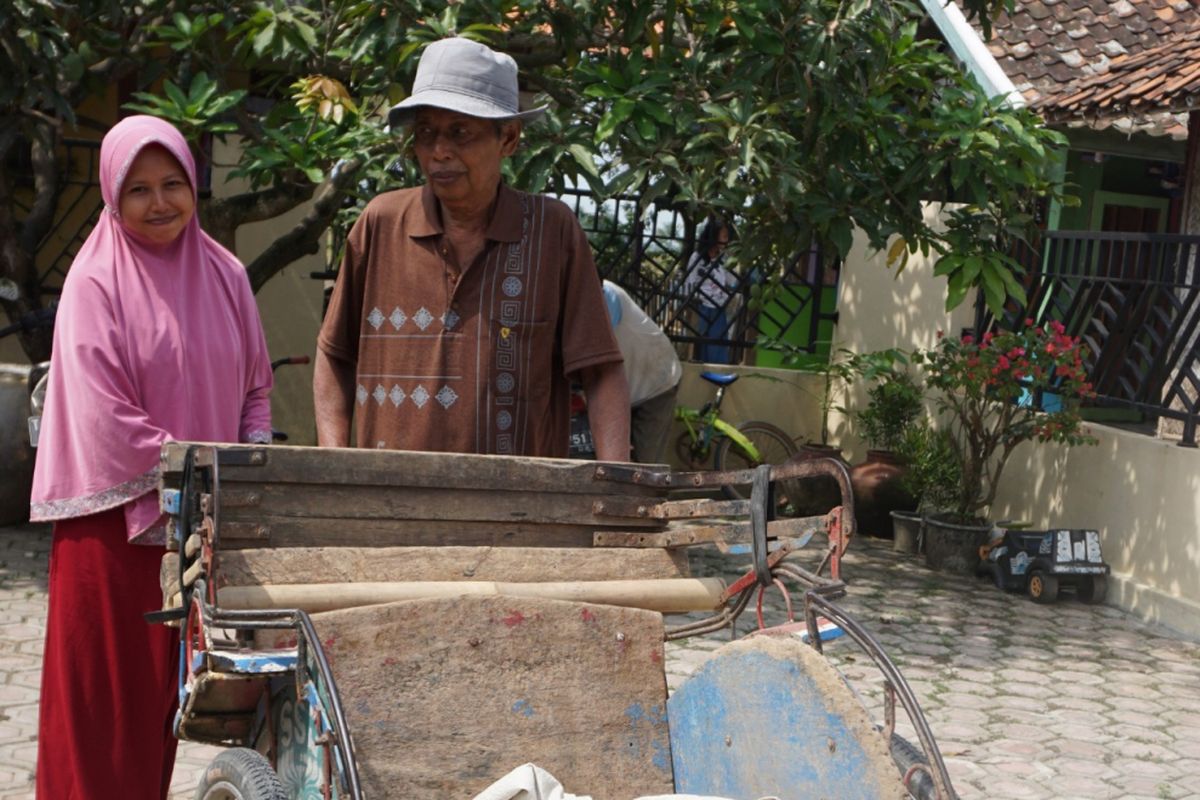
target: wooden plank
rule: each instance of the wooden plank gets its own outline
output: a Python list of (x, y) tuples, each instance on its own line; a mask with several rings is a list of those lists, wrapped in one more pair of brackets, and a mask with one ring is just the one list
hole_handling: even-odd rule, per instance
[(652, 612), (538, 599), (483, 597), (409, 602), (314, 615), (314, 624), (330, 658), (355, 745), (364, 794), (369, 797), (470, 798), (523, 762), (533, 762), (546, 769), (573, 792), (607, 800), (671, 793), (672, 781), (664, 711), (666, 694), (661, 616)]
[(908, 797), (882, 734), (836, 670), (810, 646), (792, 637), (754, 636), (723, 646), (671, 696), (668, 706), (672, 758), (677, 792), (743, 798), (777, 796), (785, 798), (836, 797), (840, 800), (871, 800)]
[[(498, 580), (524, 582), (560, 580), (597, 580), (686, 577), (690, 574), (685, 552), (648, 549), (468, 547), (362, 547), (248, 549), (222, 552), (219, 561), (219, 579), (222, 585), (404, 581)], [(164, 591), (177, 592), (178, 578), (177, 556), (172, 553), (164, 557)]]
[[(356, 486), (293, 483), (266, 483), (254, 481), (234, 484), (238, 487), (228, 497), (223, 489), (219, 496), (220, 522), (255, 522), (267, 514), (275, 517), (360, 519), (429, 520), (459, 520), (484, 522), (554, 524), (663, 528), (665, 522), (645, 516), (633, 519), (615, 518), (596, 513), (595, 506), (623, 500), (619, 497), (515, 490), (475, 490), (452, 487), (435, 488), (404, 486)], [(653, 508), (656, 503), (643, 501), (643, 507)], [(222, 472), (222, 486), (227, 485)]]
[[(666, 491), (648, 485), (595, 480), (596, 469), (603, 462), (527, 457), (383, 450), (222, 444), (215, 446), (221, 451), (266, 453), (262, 465), (220, 466), (219, 473), (222, 481), (288, 482), (348, 486), (403, 486), (483, 490), (516, 488), (531, 491), (662, 496)], [(177, 484), (189, 442), (169, 442), (163, 445), (161, 464), (171, 486)], [(629, 465), (651, 474), (670, 471), (665, 465)]]
[(531, 582), (457, 581), (365, 582), (223, 586), (217, 590), (217, 605), (226, 610), (279, 609), (297, 608), (312, 613), (415, 599), (476, 596), (503, 596), (513, 598), (542, 598), (653, 610), (660, 613), (687, 613), (693, 611), (713, 611), (721, 605), (725, 584), (720, 578), (677, 578), (632, 580)]
[(359, 546), (363, 547), (456, 545), (460, 546), (591, 547), (596, 526), (458, 521), (404, 520), (359, 520), (336, 517), (318, 518), (277, 517), (261, 513), (251, 522), (221, 522), (220, 550), (269, 547)]

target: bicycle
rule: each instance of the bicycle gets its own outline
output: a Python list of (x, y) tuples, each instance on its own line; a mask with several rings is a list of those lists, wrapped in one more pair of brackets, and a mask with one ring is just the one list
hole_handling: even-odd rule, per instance
[[(746, 421), (735, 427), (720, 417), (720, 409), (726, 388), (738, 380), (739, 374), (701, 372), (701, 377), (716, 387), (715, 396), (698, 409), (682, 406), (676, 407), (675, 418), (686, 428), (676, 441), (676, 454), (683, 465), (691, 469), (705, 469), (711, 458), (713, 469), (720, 471), (731, 471), (749, 469), (764, 464), (781, 464), (799, 452), (797, 445), (783, 430), (773, 424), (757, 420)], [(749, 498), (749, 485), (737, 486), (722, 486), (723, 493), (731, 499)]]

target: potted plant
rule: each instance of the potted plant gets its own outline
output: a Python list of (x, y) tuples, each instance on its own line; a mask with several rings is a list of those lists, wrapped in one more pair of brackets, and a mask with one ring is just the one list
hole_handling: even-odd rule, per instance
[[(995, 498), (1001, 474), (1015, 448), (1029, 440), (1073, 445), (1096, 442), (1083, 429), (1079, 409), (1080, 400), (1093, 394), (1082, 364), (1082, 351), (1078, 340), (1066, 334), (1063, 325), (1054, 319), (1041, 326), (1028, 319), (1016, 330), (985, 333), (981, 339), (942, 337), (934, 348), (914, 354), (913, 362), (923, 366), (927, 388), (936, 392), (936, 403), (953, 445), (960, 472), (948, 514), (931, 516), (926, 523), (926, 561), (935, 568), (972, 572), (977, 565), (978, 547), (985, 543), (991, 527), (984, 517)], [(1049, 392), (1058, 398), (1054, 411), (1040, 411), (1041, 397)]]
[(890, 369), (880, 373), (867, 390), (868, 406), (854, 414), (858, 432), (869, 447), (864, 461), (852, 468), (850, 474), (855, 500), (855, 509), (858, 531), (875, 535), (894, 535), (890, 513), (895, 510), (912, 511), (916, 508), (915, 498), (904, 487), (901, 480), (905, 467), (903, 458), (898, 452), (906, 434), (924, 411), (923, 391), (907, 370)]
[(916, 553), (922, 549), (926, 517), (943, 511), (953, 504), (960, 479), (960, 469), (955, 446), (948, 431), (935, 429), (923, 418), (906, 429), (897, 446), (896, 453), (906, 466), (900, 480), (901, 487), (914, 499), (914, 511), (896, 510), (891, 512), (894, 534), (893, 549), (899, 552)]

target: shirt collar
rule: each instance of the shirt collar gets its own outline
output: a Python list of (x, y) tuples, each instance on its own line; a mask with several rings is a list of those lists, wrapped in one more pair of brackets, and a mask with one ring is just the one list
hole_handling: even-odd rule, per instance
[[(516, 242), (521, 240), (523, 215), (519, 193), (502, 183), (498, 187), (497, 199), (485, 233), (486, 239), (502, 242)], [(415, 238), (437, 236), (444, 234), (444, 228), (441, 222), (437, 199), (430, 186), (426, 183), (422, 188), (420, 211), (411, 222), (409, 235)]]

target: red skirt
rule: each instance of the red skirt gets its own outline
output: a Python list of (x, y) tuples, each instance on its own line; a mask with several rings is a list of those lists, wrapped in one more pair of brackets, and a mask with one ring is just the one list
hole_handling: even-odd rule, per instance
[(36, 783), (38, 800), (94, 800), (119, 797), (125, 800), (160, 800), (168, 795), (177, 742), (172, 730), (177, 701), (179, 638), (177, 629), (145, 623), (142, 614), (162, 607), (158, 575), (164, 548), (127, 544), (123, 508), (98, 514), (55, 523), (49, 567), (49, 605), (42, 674)]

